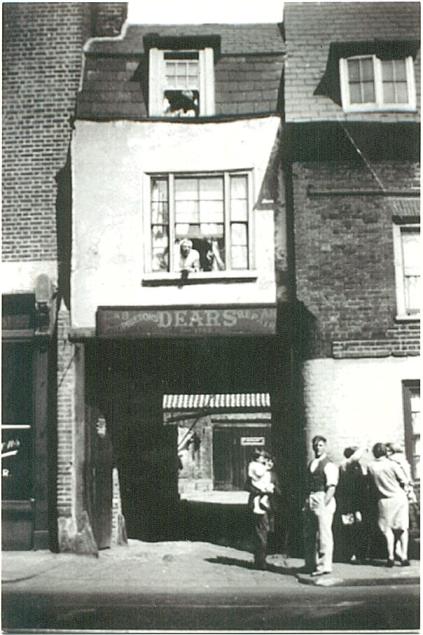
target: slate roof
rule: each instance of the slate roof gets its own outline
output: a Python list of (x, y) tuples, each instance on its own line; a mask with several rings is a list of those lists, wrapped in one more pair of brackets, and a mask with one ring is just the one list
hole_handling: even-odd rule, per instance
[[(392, 2), (289, 2), (285, 3), (284, 16), (285, 39), (287, 50), (287, 61), (285, 71), (285, 113), (287, 122), (346, 120), (371, 121), (416, 121), (419, 116), (415, 113), (344, 113), (340, 104), (328, 95), (325, 84), (332, 79), (327, 77), (330, 47), (337, 43), (381, 41), (420, 41), (420, 2)], [(420, 47), (415, 62), (416, 89), (418, 108), (420, 108)]]
[(93, 53), (123, 54), (140, 55), (145, 53), (144, 44), (144, 37), (150, 34), (158, 34), (163, 37), (221, 36), (221, 53), (225, 55), (239, 54), (270, 53), (283, 53), (284, 47), (279, 26), (275, 24), (210, 24), (188, 25), (156, 25), (129, 25), (122, 39), (109, 40), (99, 39), (90, 41), (85, 51)]
[(219, 41), (219, 52), (215, 59), (215, 115), (220, 116), (255, 115), (270, 114), (281, 111), (281, 85), (285, 48), (279, 24), (208, 25), (178, 25), (174, 26), (152, 25), (143, 26), (130, 25), (121, 37), (115, 38), (98, 38), (89, 41), (85, 48), (85, 59), (82, 89), (78, 96), (76, 113), (77, 118), (96, 119), (144, 119), (148, 117), (148, 56), (144, 48), (147, 36), (156, 35), (163, 37), (203, 37), (212, 36)]

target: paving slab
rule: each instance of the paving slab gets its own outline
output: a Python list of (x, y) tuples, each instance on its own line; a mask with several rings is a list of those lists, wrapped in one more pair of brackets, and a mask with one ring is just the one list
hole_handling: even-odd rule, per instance
[(110, 592), (135, 593), (161, 590), (171, 593), (212, 591), (221, 592), (223, 588), (239, 589), (248, 588), (254, 589), (265, 588), (277, 591), (281, 586), (305, 584), (319, 587), (419, 584), (420, 563), (413, 560), (410, 567), (395, 566), (391, 569), (386, 568), (384, 560), (360, 565), (335, 563), (332, 574), (315, 578), (300, 571), (304, 561), (279, 554), (272, 554), (267, 557), (268, 566), (266, 571), (259, 571), (253, 568), (252, 554), (246, 551), (205, 542), (182, 541), (149, 543), (130, 539), (128, 545), (101, 551), (98, 557), (68, 553), (56, 554), (46, 551), (4, 552), (2, 558), (2, 579), (4, 587), (17, 586), (25, 591), (54, 589), (64, 593), (68, 590), (80, 589), (84, 593), (105, 593)]

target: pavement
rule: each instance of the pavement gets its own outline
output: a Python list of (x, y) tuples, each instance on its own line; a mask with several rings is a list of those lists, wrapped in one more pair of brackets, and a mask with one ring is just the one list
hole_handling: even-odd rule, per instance
[(304, 561), (273, 553), (267, 557), (268, 568), (265, 572), (254, 569), (250, 552), (206, 542), (177, 541), (149, 543), (130, 539), (127, 546), (118, 546), (100, 552), (98, 557), (65, 553), (58, 554), (47, 551), (2, 552), (2, 576), (3, 590), (17, 590), (27, 593), (54, 590), (61, 593), (74, 592), (76, 587), (81, 593), (146, 593), (158, 591), (171, 593), (186, 592), (211, 592), (221, 593), (224, 588), (279, 590), (283, 586), (297, 588), (301, 585), (330, 586), (417, 585), (420, 578), (420, 561), (411, 561), (410, 567), (401, 567), (397, 562), (392, 570), (385, 567), (385, 561), (377, 560), (362, 565), (335, 563), (331, 574), (315, 578), (301, 571)]

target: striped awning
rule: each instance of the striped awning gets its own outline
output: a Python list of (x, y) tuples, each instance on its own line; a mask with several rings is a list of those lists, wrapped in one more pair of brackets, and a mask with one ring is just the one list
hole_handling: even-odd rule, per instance
[(166, 394), (163, 398), (163, 410), (175, 410), (179, 411), (184, 410), (213, 409), (258, 408), (270, 408), (270, 393), (227, 393), (215, 394)]
[(418, 197), (413, 198), (409, 197), (395, 197), (391, 199), (391, 203), (393, 215), (399, 217), (407, 217), (420, 218), (420, 198)]

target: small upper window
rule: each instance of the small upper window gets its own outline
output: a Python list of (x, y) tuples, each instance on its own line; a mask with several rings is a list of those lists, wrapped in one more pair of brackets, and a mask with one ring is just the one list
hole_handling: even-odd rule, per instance
[(150, 52), (149, 79), (149, 116), (178, 117), (193, 117), (214, 115), (214, 84), (213, 49), (166, 51), (151, 47)]
[(401, 317), (418, 317), (420, 310), (421, 293), (420, 260), (421, 247), (420, 242), (420, 227), (416, 224), (394, 224), (394, 239), (397, 305), (397, 314)]
[(341, 93), (343, 108), (347, 111), (394, 110), (414, 110), (416, 106), (413, 60), (411, 56), (398, 59), (381, 59), (374, 55), (340, 58)]

